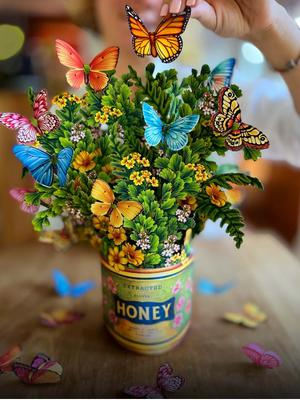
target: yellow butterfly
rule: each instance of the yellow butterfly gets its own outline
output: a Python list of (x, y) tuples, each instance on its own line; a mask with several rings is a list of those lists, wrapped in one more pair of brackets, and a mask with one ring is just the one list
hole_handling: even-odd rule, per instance
[(262, 132), (252, 126), (242, 122), (240, 106), (234, 93), (229, 87), (224, 87), (220, 92), (218, 106), (219, 112), (213, 115), (211, 120), (214, 131), (225, 136), (225, 146), (232, 151), (237, 151), (244, 147), (256, 149), (265, 149), (269, 147), (269, 140)]
[(124, 201), (116, 202), (115, 197), (109, 185), (105, 181), (97, 179), (95, 182), (92, 189), (91, 196), (100, 201), (95, 203), (91, 206), (91, 210), (93, 214), (99, 217), (110, 213), (110, 223), (113, 227), (118, 228), (123, 225), (124, 221), (123, 217), (127, 218), (128, 220), (132, 220), (138, 216), (143, 209), (143, 206), (139, 203), (135, 201)]
[(252, 303), (248, 302), (243, 305), (243, 313), (228, 313), (224, 314), (223, 318), (228, 321), (233, 322), (231, 323), (241, 324), (249, 328), (255, 328), (257, 327), (259, 323), (263, 322), (267, 319), (267, 315), (259, 309), (259, 307)]

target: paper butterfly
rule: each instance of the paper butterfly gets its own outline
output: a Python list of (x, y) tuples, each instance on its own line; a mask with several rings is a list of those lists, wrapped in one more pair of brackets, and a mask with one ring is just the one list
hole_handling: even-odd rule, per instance
[(125, 9), (129, 26), (132, 36), (132, 43), (133, 49), (136, 55), (143, 57), (146, 55), (151, 55), (156, 58), (158, 55), (162, 62), (167, 63), (173, 62), (181, 53), (183, 46), (181, 35), (185, 30), (191, 14), (191, 8), (187, 6), (181, 14), (173, 14), (167, 20), (163, 19), (154, 32), (149, 32), (138, 15), (130, 6), (126, 5)]
[(36, 148), (28, 146), (17, 145), (13, 147), (13, 151), (16, 156), (31, 173), (32, 177), (40, 184), (47, 187), (51, 187), (54, 179), (54, 168), (59, 179), (59, 183), (61, 187), (65, 186), (67, 179), (67, 174), (73, 155), (73, 149), (69, 147), (66, 147), (57, 154), (52, 156), (45, 152)]
[(211, 120), (214, 131), (225, 136), (225, 146), (232, 151), (237, 151), (244, 147), (262, 150), (269, 147), (269, 140), (262, 132), (250, 125), (243, 123), (241, 117), (241, 110), (234, 92), (228, 87), (224, 87), (219, 94), (218, 106), (219, 112), (213, 115)]
[(58, 295), (63, 297), (70, 296), (74, 298), (82, 297), (97, 286), (97, 283), (93, 280), (81, 282), (76, 284), (72, 285), (68, 278), (58, 269), (52, 269), (52, 275), (54, 282), (54, 286), (56, 291)]
[(237, 282), (233, 280), (223, 285), (217, 285), (213, 282), (207, 279), (203, 278), (199, 280), (198, 285), (198, 292), (204, 295), (220, 295), (224, 294), (229, 291), (237, 285)]
[(55, 361), (50, 361), (50, 358), (44, 354), (41, 353), (36, 356), (32, 362), (30, 366), (22, 363), (16, 362), (12, 365), (13, 370), (17, 377), (21, 379), (25, 383), (37, 384), (50, 383), (56, 383), (60, 381), (60, 376), (63, 370), (61, 365)]
[(20, 188), (16, 188), (9, 191), (10, 196), (19, 202), (21, 203), (21, 208), (24, 212), (31, 213), (33, 214), (38, 212), (39, 208), (39, 206), (32, 205), (28, 206), (25, 200), (25, 195), (32, 192), (31, 190)]
[(230, 86), (234, 66), (236, 61), (233, 57), (224, 61), (217, 66), (210, 74), (207, 79), (206, 84), (209, 88), (209, 89), (214, 91), (215, 95), (220, 89), (225, 86), (227, 87)]
[(22, 347), (18, 344), (13, 346), (8, 350), (1, 356), (0, 357), (0, 375), (4, 374), (6, 372), (12, 371), (12, 367), (13, 363), (17, 361), (21, 361)]
[(124, 393), (140, 398), (143, 397), (154, 399), (165, 398), (170, 398), (169, 392), (176, 392), (184, 386), (185, 382), (185, 378), (181, 376), (172, 376), (174, 371), (172, 367), (169, 363), (165, 363), (160, 366), (157, 377), (157, 387), (145, 386), (135, 386), (124, 389)]
[(241, 324), (249, 328), (256, 328), (260, 322), (264, 322), (267, 318), (267, 315), (259, 309), (259, 307), (252, 303), (248, 302), (243, 305), (243, 314), (241, 313), (227, 313), (224, 315), (224, 319), (231, 322), (238, 324)]
[(48, 230), (41, 232), (39, 239), (38, 239), (40, 243), (52, 245), (56, 251), (65, 251), (69, 249), (72, 245), (72, 241), (70, 240), (69, 236), (63, 233), (63, 231), (58, 231)]
[(188, 141), (187, 133), (193, 130), (197, 123), (199, 119), (199, 115), (190, 115), (179, 119), (173, 123), (169, 125), (167, 124), (163, 124), (161, 120), (155, 111), (151, 106), (144, 102), (143, 105), (143, 112), (145, 121), (148, 126), (145, 131), (145, 135), (146, 141), (152, 146), (156, 146), (161, 140), (163, 144), (165, 141), (172, 151), (178, 151), (186, 145)]
[(53, 327), (57, 327), (62, 324), (71, 324), (77, 321), (83, 317), (84, 315), (83, 313), (75, 312), (68, 310), (57, 310), (50, 313), (42, 312), (40, 314), (40, 319), (42, 324), (48, 326)]
[(103, 91), (107, 86), (109, 82), (109, 77), (103, 71), (108, 71), (114, 69), (117, 64), (119, 56), (119, 48), (115, 46), (113, 47), (109, 47), (94, 57), (89, 65), (85, 64), (84, 63), (80, 55), (67, 43), (62, 40), (58, 39), (56, 41), (56, 51), (60, 63), (72, 69), (66, 73), (67, 81), (73, 88), (78, 89), (84, 84), (89, 85), (96, 91)]
[(60, 123), (58, 117), (55, 115), (48, 113), (47, 98), (47, 90), (41, 90), (35, 98), (33, 105), (33, 111), (34, 119), (31, 121), (25, 117), (19, 114), (11, 113), (0, 113), (0, 123), (7, 128), (14, 130), (19, 129), (18, 133), (17, 138), (18, 143), (23, 144), (29, 145), (35, 143), (38, 132), (41, 137), (44, 132), (50, 132), (54, 131), (58, 128)]
[(268, 368), (275, 368), (279, 367), (280, 363), (280, 358), (278, 354), (272, 351), (268, 351), (266, 352), (264, 348), (258, 344), (257, 344), (253, 342), (249, 343), (248, 347), (242, 347), (242, 351), (256, 364), (263, 367)]
[(115, 202), (115, 197), (109, 185), (105, 181), (97, 179), (94, 184), (92, 189), (91, 196), (100, 201), (92, 204), (91, 209), (92, 213), (97, 216), (103, 216), (110, 213), (110, 223), (113, 227), (118, 228), (123, 225), (125, 216), (128, 220), (132, 220), (138, 216), (143, 210), (143, 206), (139, 203), (135, 201), (125, 201)]

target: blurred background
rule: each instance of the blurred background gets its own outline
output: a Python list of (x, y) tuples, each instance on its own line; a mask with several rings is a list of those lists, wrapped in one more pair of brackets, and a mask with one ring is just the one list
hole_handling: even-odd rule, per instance
[[(161, 19), (158, 15), (162, 0), (75, 0), (53, 0), (49, 1), (31, 0), (0, 0), (0, 112), (16, 112), (32, 119), (32, 112), (26, 94), (28, 87), (32, 86), (35, 92), (47, 87), (49, 95), (49, 107), (53, 96), (65, 90), (69, 90), (65, 77), (67, 69), (58, 62), (55, 51), (55, 39), (60, 38), (71, 44), (79, 52), (86, 63), (90, 62), (94, 56), (106, 47), (112, 45), (120, 45), (121, 51), (117, 74), (127, 73), (127, 64), (133, 65), (141, 75), (146, 63), (155, 61), (149, 57), (144, 60), (136, 57), (131, 46), (131, 38), (124, 9), (127, 1), (140, 16), (148, 28), (154, 30)], [(272, 125), (268, 130), (268, 121), (273, 115), (260, 116), (251, 105), (256, 99), (251, 95), (255, 87), (264, 93), (264, 85), (271, 85), (279, 102), (287, 103), (291, 113), (295, 113), (283, 81), (279, 75), (270, 71), (261, 53), (251, 44), (232, 39), (223, 39), (206, 30), (196, 20), (191, 20), (183, 37), (184, 44), (182, 55), (171, 66), (179, 71), (179, 77), (189, 76), (191, 68), (201, 69), (202, 64), (207, 63), (212, 68), (227, 58), (235, 57), (237, 61), (235, 73), (232, 82), (241, 85), (245, 96), (240, 101), (245, 121), (256, 126), (267, 134), (271, 143), (271, 149), (263, 152), (263, 158), (256, 162), (243, 160), (242, 154), (231, 154), (217, 162), (233, 162), (238, 164), (241, 170), (247, 171), (261, 179), (265, 187), (264, 193), (251, 188), (244, 188), (245, 199), (240, 207), (248, 226), (254, 229), (271, 231), (283, 241), (294, 252), (299, 252), (300, 236), (300, 169), (290, 164), (286, 151), (272, 150), (272, 135), (288, 134), (284, 123)], [(33, 188), (33, 182), (29, 176), (21, 180), (22, 166), (12, 153), (12, 146), (16, 144), (15, 137), (16, 133), (0, 126), (0, 244), (17, 243), (35, 240), (36, 236), (31, 224), (31, 216), (21, 211), (18, 203), (9, 196), (9, 190), (18, 187)], [(300, 7), (299, 0), (280, 1), (300, 26)], [(221, 233), (215, 226), (208, 226), (206, 237), (215, 237)], [(162, 71), (167, 67), (156, 59), (157, 70)], [(266, 96), (266, 101), (274, 101)]]

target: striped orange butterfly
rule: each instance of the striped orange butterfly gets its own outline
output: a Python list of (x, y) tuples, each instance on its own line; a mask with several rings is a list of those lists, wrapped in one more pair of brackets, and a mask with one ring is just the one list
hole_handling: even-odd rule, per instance
[(218, 107), (219, 111), (213, 115), (211, 121), (214, 131), (225, 136), (225, 146), (232, 151), (237, 151), (245, 147), (262, 150), (269, 147), (269, 141), (265, 134), (252, 126), (242, 122), (241, 114), (241, 110), (235, 94), (229, 87), (223, 87), (219, 93)]
[(118, 228), (122, 226), (124, 222), (124, 217), (128, 219), (128, 220), (132, 220), (138, 216), (143, 209), (143, 206), (139, 203), (135, 201), (124, 201), (116, 202), (115, 197), (111, 189), (105, 181), (97, 179), (95, 182), (92, 189), (91, 196), (100, 201), (93, 204), (91, 208), (92, 213), (98, 217), (110, 214), (110, 223), (114, 228)]
[(58, 39), (56, 41), (56, 50), (59, 61), (65, 66), (73, 68), (66, 73), (67, 81), (73, 88), (78, 89), (84, 84), (89, 84), (96, 91), (103, 91), (109, 83), (109, 78), (103, 71), (108, 71), (114, 69), (117, 64), (119, 56), (119, 47), (113, 46), (114, 47), (109, 47), (94, 57), (90, 64), (84, 64), (84, 63), (81, 57), (69, 44), (62, 40)]
[(155, 57), (159, 56), (162, 62), (167, 63), (173, 62), (178, 57), (182, 50), (183, 46), (181, 35), (185, 30), (191, 14), (191, 8), (187, 6), (181, 14), (172, 14), (170, 18), (166, 19), (163, 19), (154, 32), (149, 32), (138, 15), (130, 6), (126, 5), (125, 9), (129, 26), (132, 36), (132, 44), (136, 55), (143, 57), (146, 55), (151, 55)]

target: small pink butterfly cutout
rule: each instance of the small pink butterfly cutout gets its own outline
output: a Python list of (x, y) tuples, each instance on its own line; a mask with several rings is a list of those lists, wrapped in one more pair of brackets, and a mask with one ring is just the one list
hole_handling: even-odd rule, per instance
[(43, 89), (39, 92), (35, 98), (33, 106), (33, 114), (36, 121), (34, 124), (28, 119), (20, 114), (10, 113), (0, 113), (0, 123), (7, 128), (14, 130), (19, 129), (18, 133), (17, 138), (18, 143), (25, 145), (29, 145), (35, 143), (37, 134), (38, 132), (41, 137), (44, 132), (51, 132), (56, 130), (59, 126), (59, 120), (57, 116), (52, 114), (48, 113), (47, 98), (47, 91)]
[(266, 352), (264, 348), (258, 344), (257, 344), (253, 342), (249, 343), (248, 347), (242, 347), (242, 351), (256, 364), (263, 367), (268, 368), (275, 368), (279, 367), (280, 363), (280, 358), (278, 354), (272, 351), (268, 351)]
[(185, 378), (181, 376), (172, 376), (174, 371), (172, 367), (169, 363), (165, 363), (160, 366), (157, 377), (157, 387), (145, 386), (135, 386), (124, 389), (124, 393), (128, 394), (132, 396), (140, 398), (144, 397), (153, 399), (170, 398), (169, 392), (176, 392), (184, 386), (185, 382)]
[[(21, 203), (21, 208), (24, 212), (31, 213), (33, 214), (38, 212), (39, 208), (39, 206), (33, 205), (27, 205), (27, 203), (25, 200), (25, 195), (28, 193), (32, 193), (32, 191), (28, 189), (20, 188), (16, 188), (9, 191), (9, 193), (12, 198)], [(42, 199), (43, 203), (49, 204), (51, 203), (51, 199), (47, 200)]]
[(48, 326), (53, 327), (57, 327), (63, 324), (71, 324), (79, 320), (84, 317), (84, 313), (75, 312), (68, 310), (57, 310), (50, 313), (42, 312), (40, 314), (40, 319), (42, 324)]

